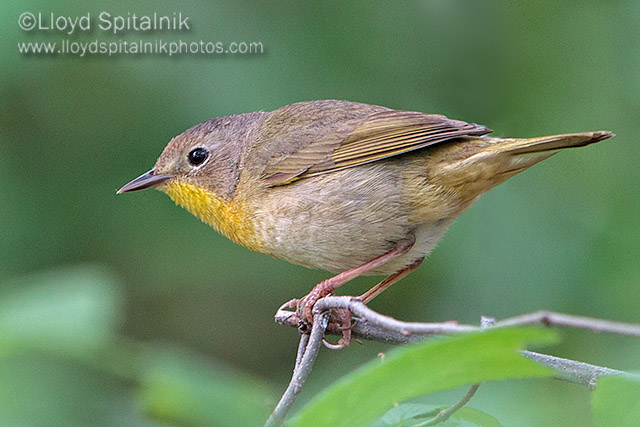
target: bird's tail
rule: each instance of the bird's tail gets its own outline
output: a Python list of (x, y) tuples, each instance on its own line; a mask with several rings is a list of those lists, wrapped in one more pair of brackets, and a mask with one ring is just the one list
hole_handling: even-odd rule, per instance
[(554, 135), (530, 138), (497, 139), (494, 145), (488, 146), (484, 152), (489, 158), (494, 157), (494, 166), (499, 169), (495, 171), (498, 176), (502, 174), (507, 175), (505, 179), (518, 173), (555, 154), (561, 149), (586, 146), (610, 138), (613, 134), (607, 131), (598, 131), (594, 132), (588, 132)]
[(507, 138), (485, 137), (461, 139), (451, 143), (458, 144), (459, 150), (442, 150), (442, 154), (436, 152), (434, 157), (438, 157), (441, 163), (439, 181), (444, 187), (456, 189), (462, 198), (470, 202), (486, 191), (518, 173), (553, 155), (561, 149), (585, 146), (612, 137), (613, 133), (606, 131), (597, 131), (528, 138)]
[(604, 140), (613, 136), (612, 132), (604, 131), (597, 131), (595, 132), (587, 132), (547, 136), (531, 138), (513, 139), (487, 138), (487, 140), (496, 139), (495, 151), (513, 155), (555, 152), (560, 149), (585, 146)]

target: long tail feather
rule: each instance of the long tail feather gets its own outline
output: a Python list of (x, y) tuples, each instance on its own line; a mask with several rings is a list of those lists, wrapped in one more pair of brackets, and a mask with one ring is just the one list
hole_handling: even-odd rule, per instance
[(594, 132), (587, 132), (546, 136), (533, 138), (504, 140), (495, 145), (495, 151), (506, 152), (513, 154), (523, 154), (547, 152), (567, 148), (586, 146), (614, 136), (614, 134), (608, 131), (598, 131)]

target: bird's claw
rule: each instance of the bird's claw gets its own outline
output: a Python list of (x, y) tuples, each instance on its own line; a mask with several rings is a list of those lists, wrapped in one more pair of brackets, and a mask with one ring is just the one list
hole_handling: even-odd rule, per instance
[[(347, 309), (331, 309), (327, 330), (342, 331), (342, 336), (337, 344), (332, 344), (323, 339), (325, 346), (331, 349), (341, 349), (349, 346), (351, 339), (351, 333), (352, 321), (351, 312)], [(288, 303), (290, 307), (296, 306), (296, 312), (298, 316), (298, 328), (301, 333), (309, 333), (313, 322), (313, 308), (318, 299), (308, 295), (298, 300), (292, 300)]]

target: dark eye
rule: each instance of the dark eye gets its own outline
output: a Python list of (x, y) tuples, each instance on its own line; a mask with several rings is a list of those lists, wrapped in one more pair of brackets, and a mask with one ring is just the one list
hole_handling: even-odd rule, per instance
[(195, 148), (189, 152), (188, 157), (189, 163), (194, 166), (197, 166), (203, 163), (207, 158), (209, 154), (204, 148), (198, 147), (199, 148)]

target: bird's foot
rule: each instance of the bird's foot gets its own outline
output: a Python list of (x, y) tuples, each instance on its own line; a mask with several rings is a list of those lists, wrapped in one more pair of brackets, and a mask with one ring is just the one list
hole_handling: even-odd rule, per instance
[(331, 283), (331, 279), (318, 283), (307, 295), (300, 299), (294, 300), (296, 305), (296, 312), (298, 316), (300, 324), (299, 325), (300, 332), (308, 332), (311, 328), (313, 321), (313, 309), (316, 303), (321, 299), (331, 294), (331, 293), (335, 288)]
[(330, 343), (324, 339), (323, 342), (326, 347), (330, 349), (341, 349), (349, 346), (351, 341), (352, 315), (351, 311), (347, 309), (332, 309), (327, 329), (328, 330), (342, 331), (342, 338), (340, 338), (337, 344)]
[[(342, 309), (334, 308), (330, 310), (330, 315), (326, 330), (335, 331), (342, 331), (342, 336), (336, 345), (323, 340), (325, 347), (332, 349), (341, 349), (349, 346), (351, 339), (352, 315), (348, 309)], [(296, 308), (296, 312), (298, 319), (298, 328), (301, 333), (310, 333), (313, 322), (313, 307), (318, 300), (330, 294), (319, 297), (313, 292), (300, 299), (293, 299), (284, 305), (289, 308)]]

